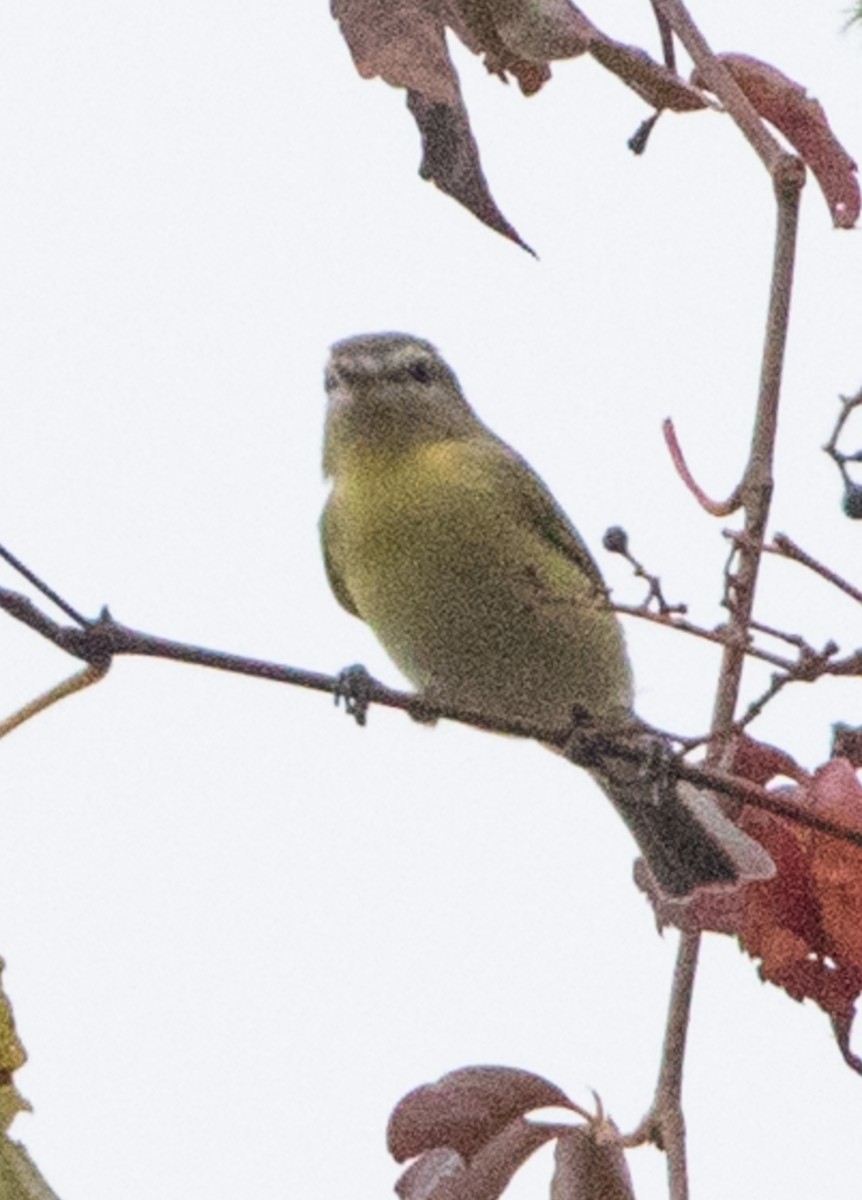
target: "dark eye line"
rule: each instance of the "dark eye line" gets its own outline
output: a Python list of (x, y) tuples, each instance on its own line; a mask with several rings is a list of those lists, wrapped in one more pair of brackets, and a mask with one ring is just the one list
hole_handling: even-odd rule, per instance
[(432, 371), (427, 361), (423, 360), (417, 360), (405, 367), (407, 372), (414, 380), (423, 383), (430, 383), (432, 376)]

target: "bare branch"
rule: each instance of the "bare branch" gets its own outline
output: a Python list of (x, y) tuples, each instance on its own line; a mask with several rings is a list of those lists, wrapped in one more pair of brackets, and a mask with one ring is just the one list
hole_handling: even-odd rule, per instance
[(763, 122), (756, 110), (732, 75), (715, 55), (681, 0), (654, 0), (654, 8), (663, 16), (686, 49), (696, 66), (703, 85), (719, 99), (760, 158), (773, 180), (781, 171), (782, 160), (794, 157), (787, 154)]
[(718, 517), (727, 517), (739, 508), (741, 501), (741, 487), (737, 488), (726, 501), (716, 501), (710, 498), (695, 480), (686, 462), (671, 419), (667, 417), (662, 424), (663, 434), (674, 465), (683, 482), (703, 509), (711, 515)]
[[(25, 623), (63, 649), (93, 666), (87, 684), (105, 673), (113, 657), (121, 655), (159, 658), (231, 672), (328, 693), (338, 700), (348, 696), (357, 676), (361, 673), (362, 707), (376, 704), (403, 711), (417, 721), (452, 720), (482, 730), (541, 741), (564, 750), (570, 746), (574, 727), (581, 758), (592, 761), (601, 757), (615, 757), (649, 766), (654, 765), (654, 750), (620, 733), (619, 726), (605, 727), (575, 712), (572, 726), (566, 729), (550, 729), (519, 720), (490, 719), (481, 713), (451, 705), (433, 704), (413, 693), (392, 689), (355, 668), (334, 676), (178, 642), (134, 630), (115, 621), (106, 610), (83, 630), (62, 626), (40, 613), (38, 622), (31, 617), (38, 611), (27, 599), (0, 588), (0, 608), (19, 618), (26, 611)], [(771, 792), (742, 777), (729, 775), (711, 765), (690, 763), (675, 756), (661, 766), (668, 775), (722, 794), (742, 804), (762, 809), (862, 847), (862, 834), (799, 807), (793, 800)], [(679, 740), (658, 730), (650, 731), (672, 742)]]
[(779, 533), (774, 535), (772, 545), (766, 544), (763, 548), (765, 552), (779, 555), (800, 563), (811, 570), (858, 602), (862, 603), (862, 591), (854, 586), (810, 555), (784, 534)]
[[(723, 655), (711, 727), (713, 736), (708, 751), (710, 765), (725, 766), (731, 760), (736, 713), (743, 668), (749, 643), (754, 597), (773, 487), (772, 464), (792, 286), (800, 193), (805, 179), (804, 163), (782, 149), (728, 70), (718, 61), (681, 0), (654, 0), (654, 7), (669, 24), (695, 62), (699, 80), (721, 100), (763, 162), (771, 177), (777, 202), (777, 222), (772, 278), (758, 397), (748, 463), (741, 482), (724, 506), (711, 501), (693, 481), (670, 423), (665, 424), (665, 436), (678, 471), (700, 503), (716, 515), (726, 515), (741, 504), (744, 510), (744, 532), (735, 549), (739, 556), (739, 570), (727, 573), (730, 625)], [(671, 1200), (688, 1200), (684, 1122), (681, 1104), (682, 1072), (689, 1012), (697, 965), (697, 934), (681, 936), (660, 1074), (654, 1099), (640, 1130), (667, 1148)]]
[(685, 604), (670, 605), (664, 598), (659, 577), (649, 573), (630, 551), (628, 536), (622, 527), (615, 526), (607, 529), (603, 537), (603, 545), (609, 552), (618, 554), (626, 559), (632, 567), (635, 577), (644, 579), (648, 585), (648, 593), (638, 610), (647, 611), (654, 600), (658, 609), (658, 615), (664, 617), (687, 612)]

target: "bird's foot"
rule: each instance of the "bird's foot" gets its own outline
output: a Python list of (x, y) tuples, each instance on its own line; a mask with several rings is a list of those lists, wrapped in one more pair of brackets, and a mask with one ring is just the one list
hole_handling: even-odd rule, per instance
[(361, 664), (353, 664), (338, 672), (334, 694), (334, 700), (337, 707), (343, 699), (346, 713), (354, 719), (359, 726), (365, 726), (367, 722), (367, 715), (370, 703), (373, 680), (366, 668)]

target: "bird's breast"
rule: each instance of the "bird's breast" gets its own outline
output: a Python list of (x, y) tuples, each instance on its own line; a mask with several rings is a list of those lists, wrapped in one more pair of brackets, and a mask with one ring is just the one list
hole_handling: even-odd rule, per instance
[(617, 620), (581, 570), (520, 515), (514, 498), (501, 493), (460, 443), (426, 446), (384, 465), (368, 463), (338, 482), (332, 498), (337, 511), (341, 562), (350, 597), (399, 667), (418, 688), (438, 699), (494, 715), (530, 720), (548, 729), (566, 727), (575, 705), (600, 714), (628, 704), (628, 669)]

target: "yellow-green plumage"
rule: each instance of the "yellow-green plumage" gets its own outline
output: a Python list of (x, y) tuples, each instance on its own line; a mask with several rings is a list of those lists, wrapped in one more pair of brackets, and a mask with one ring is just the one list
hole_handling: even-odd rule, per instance
[[(504, 719), (520, 719), (549, 731), (567, 731), (577, 709), (603, 721), (631, 720), (632, 682), (623, 637), (600, 575), (585, 546), (542, 482), (522, 459), (482, 424), (464, 399), (454, 375), (429, 343), (402, 334), (381, 334), (348, 339), (334, 346), (327, 376), (329, 398), (323, 465), (333, 484), (321, 523), (324, 554), (332, 589), (343, 606), (369, 624), (393, 660), (425, 697)], [(622, 766), (611, 781), (601, 768), (594, 772), (638, 839), (658, 881), (671, 892), (686, 892), (698, 883), (733, 879), (737, 873), (729, 855), (673, 795), (656, 804), (634, 768)]]
[(586, 551), (574, 542), (576, 557), (549, 537), (558, 523), (562, 536), (567, 532), (552, 502), (536, 479), (530, 474), (531, 494), (524, 496), (525, 465), (502, 455), (499, 445), (478, 439), (417, 445), (386, 459), (363, 455), (334, 484), (324, 527), (330, 573), (337, 596), (344, 595), (350, 608), (367, 621), (399, 668), (423, 693), (492, 715), (520, 718), (548, 730), (566, 730), (576, 705), (597, 715), (627, 712), (630, 704), (630, 678), (621, 633)]

